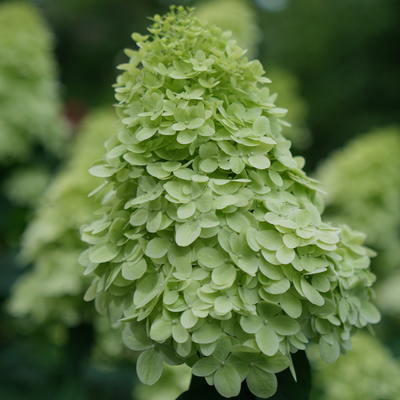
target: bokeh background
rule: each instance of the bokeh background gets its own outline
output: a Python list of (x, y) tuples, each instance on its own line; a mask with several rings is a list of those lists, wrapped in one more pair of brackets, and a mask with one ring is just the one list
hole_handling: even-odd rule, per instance
[[(191, 372), (181, 367), (166, 370), (161, 381), (151, 388), (138, 383), (135, 372), (135, 354), (122, 346), (118, 323), (111, 329), (106, 315), (99, 315), (92, 304), (82, 300), (89, 282), (77, 260), (84, 247), (79, 238), (79, 226), (93, 219), (93, 213), (99, 206), (95, 197), (86, 196), (102, 182), (86, 173), (91, 164), (103, 155), (103, 143), (113, 132), (113, 84), (118, 74), (117, 65), (126, 61), (123, 48), (135, 48), (131, 32), (145, 34), (149, 16), (166, 13), (171, 2), (167, 0), (59, 0), (0, 1), (0, 398), (10, 400), (30, 399), (79, 400), (173, 400), (188, 387)], [(345, 223), (367, 234), (367, 244), (379, 253), (371, 265), (377, 277), (376, 302), (382, 313), (382, 321), (375, 329), (377, 334), (359, 333), (354, 338), (354, 349), (331, 366), (321, 362), (315, 348), (307, 349), (313, 372), (313, 400), (400, 400), (400, 164), (400, 2), (396, 0), (188, 0), (173, 2), (196, 7), (196, 15), (232, 32), (239, 45), (248, 49), (248, 58), (259, 58), (271, 82), (271, 91), (279, 94), (276, 104), (289, 109), (287, 119), (293, 126), (286, 130), (294, 154), (305, 156), (307, 172), (318, 179), (327, 193), (325, 220)]]

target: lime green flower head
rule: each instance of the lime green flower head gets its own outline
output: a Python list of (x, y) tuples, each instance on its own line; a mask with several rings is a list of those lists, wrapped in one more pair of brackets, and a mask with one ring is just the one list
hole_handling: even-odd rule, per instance
[(52, 54), (53, 42), (53, 37), (46, 24), (35, 7), (27, 2), (7, 2), (0, 5), (0, 92), (1, 96), (0, 119), (0, 164), (7, 164), (17, 161), (26, 162), (35, 146), (39, 144), (52, 154), (61, 155), (67, 134), (67, 127), (60, 117), (61, 105), (56, 74), (56, 65)]
[(277, 389), (276, 374), (291, 365), (291, 354), (303, 348), (310, 338), (319, 343), (322, 358), (331, 363), (351, 345), (350, 338), (354, 330), (379, 321), (379, 313), (369, 301), (374, 277), (369, 270), (369, 250), (362, 246), (364, 236), (345, 227), (341, 230), (321, 221), (317, 184), (302, 171), (304, 159), (291, 157), (290, 144), (281, 133), (286, 110), (275, 106), (260, 61), (249, 61), (228, 34), (195, 18), (191, 11), (180, 7), (161, 17), (156, 14), (149, 36), (132, 35), (140, 50), (127, 50), (130, 61), (120, 66), (124, 72), (117, 79), (116, 90), (117, 108), (123, 127), (108, 140), (103, 162), (91, 168), (91, 174), (104, 178), (109, 191), (104, 197), (100, 220), (82, 228), (82, 237), (91, 247), (81, 255), (82, 266), (95, 275), (85, 299), (95, 299), (98, 309), (109, 315), (111, 323), (124, 322), (123, 340), (129, 348), (142, 352), (137, 363), (138, 376), (143, 383), (154, 384), (161, 375), (164, 361), (170, 364), (187, 364), (193, 368), (193, 374), (203, 377), (225, 397), (237, 396), (243, 380), (257, 397), (270, 398)]

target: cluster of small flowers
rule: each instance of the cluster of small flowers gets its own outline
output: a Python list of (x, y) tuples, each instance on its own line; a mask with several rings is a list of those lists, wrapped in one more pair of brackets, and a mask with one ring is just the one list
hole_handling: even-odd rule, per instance
[(85, 296), (87, 300), (94, 299), (99, 312), (108, 313), (111, 323), (125, 322), (124, 343), (133, 350), (142, 351), (137, 364), (139, 378), (150, 385), (159, 379), (164, 361), (171, 364), (189, 364), (196, 376), (202, 376), (225, 397), (237, 396), (243, 380), (255, 395), (266, 398), (274, 394), (277, 387), (276, 373), (291, 366), (291, 353), (304, 348), (309, 339), (318, 341), (322, 358), (330, 363), (351, 346), (350, 338), (354, 330), (379, 321), (379, 313), (369, 300), (374, 277), (369, 270), (371, 252), (362, 245), (364, 236), (345, 227), (341, 230), (321, 221), (318, 185), (301, 170), (305, 160), (291, 155), (289, 142), (281, 133), (286, 110), (275, 106), (259, 61), (249, 61), (228, 34), (193, 17), (192, 12), (181, 7), (162, 17), (156, 15), (150, 31), (153, 39), (133, 33), (139, 51), (126, 50), (130, 62), (119, 66), (124, 72), (118, 77), (116, 87), (117, 108), (123, 127), (107, 141), (104, 161), (90, 170), (93, 175), (106, 178), (100, 190), (110, 189), (103, 199), (100, 219), (82, 228), (82, 239), (91, 245), (79, 258), (87, 274), (93, 273), (95, 277)]

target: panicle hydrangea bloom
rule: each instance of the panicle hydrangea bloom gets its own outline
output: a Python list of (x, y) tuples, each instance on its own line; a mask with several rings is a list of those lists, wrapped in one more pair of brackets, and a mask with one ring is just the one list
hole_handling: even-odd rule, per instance
[(367, 233), (367, 244), (372, 246), (380, 252), (378, 258), (380, 273), (391, 270), (399, 266), (400, 258), (400, 207), (400, 129), (396, 126), (376, 129), (351, 141), (348, 145), (332, 154), (318, 169), (317, 176), (328, 190), (325, 198), (326, 208), (324, 215), (335, 222), (341, 220)]
[(237, 41), (237, 45), (243, 48), (247, 49), (247, 57), (252, 58), (256, 57), (258, 52), (257, 47), (261, 38), (261, 33), (257, 23), (256, 12), (251, 1), (247, 0), (201, 0), (196, 2), (195, 9), (195, 15), (200, 19), (206, 20), (209, 23), (217, 26), (224, 31), (231, 30), (233, 38)]
[(129, 62), (118, 67), (123, 71), (115, 86), (118, 112), (123, 127), (108, 140), (103, 162), (91, 168), (92, 175), (106, 178), (101, 190), (109, 189), (102, 202), (101, 218), (81, 229), (82, 239), (91, 245), (79, 258), (87, 273), (95, 277), (85, 297), (94, 300), (98, 310), (109, 315), (111, 324), (124, 321), (123, 341), (131, 350), (141, 351), (137, 364), (138, 376), (143, 383), (153, 384), (161, 377), (164, 361), (170, 364), (187, 364), (193, 368), (193, 374), (205, 378), (224, 397), (237, 396), (243, 380), (257, 397), (270, 398), (277, 389), (276, 373), (291, 366), (291, 353), (302, 350), (310, 339), (318, 342), (322, 359), (331, 362), (351, 347), (351, 337), (355, 331), (379, 320), (379, 313), (370, 301), (374, 276), (369, 270), (371, 251), (363, 247), (364, 235), (345, 226), (341, 230), (320, 220), (321, 203), (317, 184), (301, 170), (305, 160), (291, 155), (289, 142), (281, 133), (286, 110), (275, 106), (260, 61), (249, 61), (228, 34), (194, 17), (192, 11), (179, 7), (163, 17), (156, 15), (149, 36), (132, 35), (140, 50), (127, 50)]
[(56, 75), (56, 66), (52, 54), (53, 38), (44, 21), (34, 6), (26, 2), (12, 3), (8, 2), (0, 5), (0, 160), (0, 164), (8, 164), (15, 161), (26, 162), (30, 155), (34, 146), (39, 144), (52, 153), (58, 155), (62, 150), (66, 136), (67, 129), (60, 117), (61, 105), (59, 100), (58, 85)]
[[(249, 0), (207, 0), (196, 3), (195, 15), (201, 19), (206, 20), (209, 24), (213, 24), (225, 31), (229, 29), (232, 33), (232, 39), (236, 40), (237, 45), (247, 50), (246, 56), (251, 60), (257, 53), (257, 47), (261, 38), (261, 34), (255, 12)], [(285, 137), (291, 141), (293, 145), (299, 148), (306, 148), (309, 146), (311, 139), (310, 133), (306, 126), (307, 105), (299, 94), (299, 82), (292, 74), (282, 68), (277, 66), (273, 67), (269, 66), (267, 72), (269, 77), (272, 81), (270, 87), (271, 96), (275, 96), (276, 101), (279, 93), (279, 103), (284, 104), (290, 111), (288, 116), (285, 116), (285, 120), (291, 124), (292, 128), (285, 133)]]
[(396, 288), (400, 283), (400, 207), (400, 129), (396, 126), (376, 129), (351, 141), (346, 147), (333, 153), (320, 167), (317, 172), (317, 176), (329, 190), (326, 197), (326, 208), (324, 215), (334, 222), (341, 220), (367, 233), (367, 244), (378, 250), (378, 257), (372, 262), (372, 268), (380, 277), (376, 290), (378, 295), (377, 301), (380, 308), (385, 314), (400, 316), (400, 301), (399, 292)]
[(84, 122), (69, 152), (67, 161), (48, 188), (35, 212), (34, 218), (28, 225), (22, 237), (20, 259), (26, 264), (32, 263), (32, 267), (22, 275), (13, 286), (11, 296), (8, 301), (8, 310), (13, 316), (27, 318), (38, 324), (53, 322), (60, 322), (68, 326), (73, 326), (92, 314), (90, 307), (86, 307), (82, 300), (83, 294), (91, 278), (82, 276), (82, 268), (76, 260), (85, 247), (79, 236), (79, 227), (84, 223), (88, 223), (94, 219), (93, 212), (99, 207), (99, 203), (87, 197), (88, 191), (97, 187), (100, 180), (90, 175), (87, 171), (91, 164), (101, 158), (104, 149), (103, 142), (110, 137), (115, 116), (111, 111), (100, 110), (91, 114)]
[(313, 390), (314, 394), (311, 398), (322, 400), (378, 400), (382, 399), (393, 400), (399, 399), (400, 393), (400, 382), (398, 378), (400, 375), (400, 363), (398, 359), (394, 358), (390, 350), (386, 347), (376, 338), (366, 333), (362, 332), (354, 338), (352, 351), (345, 357), (341, 358), (333, 364), (328, 364), (324, 363), (319, 359), (318, 352), (314, 347), (310, 346), (307, 350), (307, 354), (313, 367)]

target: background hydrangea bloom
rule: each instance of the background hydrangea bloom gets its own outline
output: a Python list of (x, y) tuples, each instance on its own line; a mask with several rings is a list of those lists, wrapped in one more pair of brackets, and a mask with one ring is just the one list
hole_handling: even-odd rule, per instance
[(68, 326), (74, 325), (92, 313), (91, 308), (82, 303), (81, 298), (90, 280), (82, 277), (82, 270), (77, 260), (84, 247), (79, 238), (79, 228), (83, 221), (90, 222), (93, 218), (93, 212), (100, 206), (93, 199), (87, 197), (88, 191), (95, 188), (99, 181), (86, 172), (92, 163), (101, 157), (104, 142), (110, 135), (115, 118), (111, 111), (96, 111), (87, 118), (70, 150), (67, 161), (49, 187), (38, 208), (33, 219), (25, 230), (22, 240), (22, 250), (20, 258), (25, 264), (33, 263), (32, 268), (23, 275), (14, 285), (7, 309), (14, 315), (21, 317), (29, 317), (36, 323), (51, 321), (62, 322)]
[(369, 270), (370, 251), (363, 246), (364, 235), (345, 226), (339, 229), (320, 220), (321, 205), (317, 184), (302, 171), (304, 159), (291, 156), (290, 143), (281, 133), (286, 109), (276, 107), (267, 86), (268, 80), (259, 61), (249, 61), (228, 34), (193, 17), (191, 12), (180, 8), (162, 17), (155, 15), (150, 37), (132, 34), (140, 50), (126, 50), (130, 62), (119, 66), (124, 72), (118, 77), (116, 87), (117, 110), (123, 125), (108, 141), (103, 162), (91, 168), (92, 175), (105, 178), (103, 190), (107, 188), (100, 219), (82, 228), (82, 239), (92, 246), (79, 258), (87, 273), (96, 275), (85, 296), (86, 300), (95, 299), (97, 310), (108, 314), (112, 325), (121, 321), (126, 323), (122, 338), (128, 347), (141, 352), (137, 364), (138, 378), (146, 384), (154, 384), (162, 375), (163, 363), (192, 365), (194, 374), (203, 377), (225, 397), (235, 397), (240, 391), (240, 382), (245, 380), (253, 394), (267, 398), (275, 393), (277, 386), (275, 374), (291, 365), (291, 353), (304, 348), (309, 339), (319, 342), (321, 358), (331, 363), (352, 346), (350, 339), (356, 329), (379, 321), (379, 313), (369, 300), (374, 277)]
[(318, 354), (318, 350), (314, 347), (310, 347), (307, 351), (309, 357), (314, 366), (313, 385), (313, 394), (310, 399), (317, 400), (335, 400), (339, 398), (345, 400), (376, 400), (383, 399), (394, 400), (399, 398), (400, 392), (400, 383), (398, 379), (400, 372), (400, 365), (398, 360), (394, 359), (390, 351), (377, 339), (365, 333), (360, 333), (353, 339), (353, 348), (345, 357), (341, 358), (333, 364), (326, 364), (321, 361)]
[(66, 136), (66, 127), (60, 118), (61, 104), (59, 100), (59, 90), (56, 75), (56, 67), (52, 52), (53, 46), (53, 37), (35, 7), (27, 3), (5, 3), (0, 6), (0, 85), (1, 100), (0, 115), (0, 164), (8, 164), (15, 161), (26, 162), (32, 153), (34, 146), (40, 145), (52, 154), (60, 155)]

